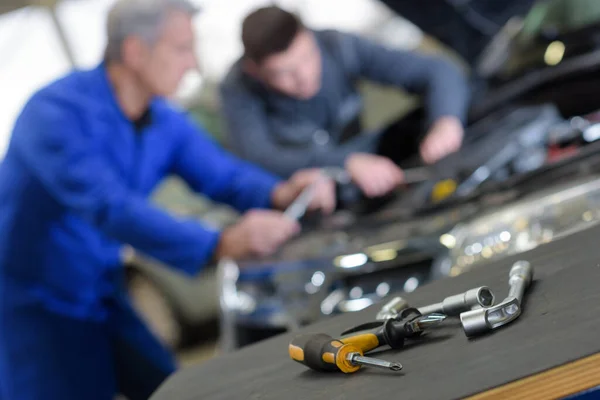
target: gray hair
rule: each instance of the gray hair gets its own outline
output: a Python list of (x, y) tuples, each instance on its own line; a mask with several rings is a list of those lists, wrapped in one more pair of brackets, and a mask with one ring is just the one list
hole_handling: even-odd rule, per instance
[(105, 61), (121, 61), (121, 56), (122, 46), (124, 42), (128, 37), (135, 36), (139, 37), (149, 44), (155, 43), (159, 37), (165, 20), (171, 12), (182, 12), (193, 17), (199, 10), (199, 9), (187, 0), (117, 0), (109, 12), (107, 23), (107, 43), (105, 55)]

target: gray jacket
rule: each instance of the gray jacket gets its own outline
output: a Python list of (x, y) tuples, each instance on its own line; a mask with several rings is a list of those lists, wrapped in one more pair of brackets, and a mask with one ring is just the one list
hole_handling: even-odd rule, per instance
[[(341, 166), (348, 155), (361, 149), (361, 141), (352, 140), (348, 143), (340, 144), (343, 128), (361, 112), (362, 102), (357, 89), (357, 80), (364, 79), (387, 85), (402, 87), (409, 92), (423, 95), (429, 124), (443, 116), (455, 116), (464, 121), (468, 106), (468, 85), (464, 76), (456, 66), (444, 59), (407, 51), (392, 50), (354, 35), (335, 31), (315, 31), (315, 35), (321, 51), (323, 68), (321, 91), (310, 100), (297, 100), (269, 89), (242, 71), (241, 60), (234, 65), (222, 83), (220, 88), (223, 114), (232, 149), (241, 157), (253, 162), (282, 177), (288, 177), (299, 169), (312, 167)], [(365, 137), (365, 143), (373, 139)]]

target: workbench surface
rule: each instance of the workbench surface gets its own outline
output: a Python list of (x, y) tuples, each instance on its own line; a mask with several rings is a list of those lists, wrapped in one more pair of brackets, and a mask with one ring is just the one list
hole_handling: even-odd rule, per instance
[[(523, 313), (516, 321), (484, 337), (469, 341), (463, 332), (458, 318), (448, 318), (439, 328), (427, 334), (422, 340), (397, 351), (387, 348), (373, 356), (402, 363), (404, 368), (399, 374), (366, 367), (354, 374), (324, 373), (311, 370), (289, 359), (287, 347), (294, 334), (285, 334), (219, 357), (197, 366), (180, 370), (164, 383), (154, 395), (151, 400), (232, 399), (351, 399), (384, 398), (434, 400), (462, 398), (482, 392), (600, 352), (600, 227), (594, 227), (520, 255), (484, 265), (458, 277), (434, 282), (404, 296), (412, 305), (421, 306), (441, 301), (444, 297), (486, 284), (492, 289), (499, 303), (508, 293), (508, 271), (514, 262), (521, 259), (530, 261), (535, 270), (533, 283), (525, 297)], [(325, 333), (335, 336), (347, 328), (374, 319), (380, 304), (356, 313), (341, 315), (302, 329), (302, 333)], [(595, 369), (599, 363), (595, 362), (584, 370)], [(594, 374), (596, 383), (600, 385), (600, 374)], [(545, 389), (556, 395), (557, 389)], [(583, 374), (572, 375), (583, 379)]]

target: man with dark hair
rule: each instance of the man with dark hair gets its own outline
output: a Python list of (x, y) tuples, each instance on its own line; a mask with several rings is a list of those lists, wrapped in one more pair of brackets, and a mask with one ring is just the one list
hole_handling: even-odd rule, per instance
[[(301, 168), (332, 166), (345, 167), (354, 181), (368, 197), (384, 196), (402, 182), (403, 174), (398, 164), (410, 154), (419, 154), (425, 163), (433, 163), (460, 148), (468, 105), (468, 83), (456, 66), (441, 58), (406, 51), (392, 50), (353, 35), (336, 31), (314, 31), (306, 28), (297, 16), (275, 6), (257, 9), (245, 18), (242, 29), (244, 56), (235, 63), (221, 86), (222, 107), (232, 147), (242, 157), (258, 164), (283, 177), (289, 176)], [(382, 84), (402, 87), (410, 92), (424, 95), (426, 116), (421, 132), (403, 132), (400, 124), (376, 134), (359, 134), (358, 117), (363, 106), (356, 84), (359, 79), (371, 80)]]
[[(130, 400), (147, 399), (175, 367), (173, 356), (154, 337), (133, 310), (124, 288), (123, 249), (131, 248), (190, 274), (197, 274), (205, 264), (223, 257), (236, 259), (270, 254), (299, 230), (298, 224), (282, 213), (305, 187), (320, 178), (319, 171), (301, 171), (286, 182), (226, 153), (211, 141), (186, 115), (165, 100), (175, 92), (185, 72), (196, 67), (192, 18), (196, 9), (186, 0), (118, 0), (108, 15), (108, 39), (104, 63), (91, 70), (73, 72), (34, 93), (16, 122), (8, 151), (0, 169), (0, 399), (112, 400), (118, 392)], [(194, 190), (232, 206), (245, 213), (237, 223), (219, 232), (195, 221), (176, 218), (152, 205), (146, 198), (166, 174), (179, 174)], [(331, 210), (334, 205), (333, 184), (320, 180), (312, 206)]]

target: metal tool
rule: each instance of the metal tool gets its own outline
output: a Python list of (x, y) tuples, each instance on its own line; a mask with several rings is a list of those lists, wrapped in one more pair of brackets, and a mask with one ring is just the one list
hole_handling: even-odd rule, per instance
[(463, 312), (473, 309), (473, 307), (491, 307), (494, 303), (494, 294), (488, 287), (484, 286), (469, 290), (463, 293), (447, 297), (440, 303), (418, 308), (422, 314), (437, 313), (442, 313), (449, 316), (456, 316)]
[[(234, 310), (238, 310), (240, 301), (236, 286), (237, 280), (239, 276), (239, 267), (236, 261), (230, 258), (222, 258), (217, 265), (217, 275), (220, 289), (219, 298), (221, 313), (221, 330), (220, 347), (222, 351), (227, 352), (232, 351), (235, 346), (235, 334), (233, 326), (235, 319)], [(314, 196), (317, 185), (324, 179), (330, 178), (335, 179), (342, 179), (338, 176), (340, 173), (339, 169), (333, 168), (322, 170), (322, 177), (318, 179), (305, 188), (289, 207), (284, 211), (284, 215), (295, 220), (299, 220), (306, 212)], [(300, 325), (294, 316), (286, 312), (286, 325), (291, 332), (299, 329)]]
[(305, 188), (289, 207), (283, 212), (287, 217), (297, 221), (303, 217), (314, 197), (317, 187), (323, 180), (330, 179), (336, 182), (344, 184), (350, 182), (350, 177), (344, 169), (335, 167), (329, 167), (321, 170), (321, 176)]
[(373, 332), (364, 333), (354, 336), (342, 339), (343, 343), (350, 342), (361, 342), (363, 351), (367, 352), (384, 345), (388, 345), (393, 348), (403, 348), (405, 339), (420, 336), (422, 332), (440, 323), (445, 320), (446, 316), (438, 313), (423, 315), (415, 308), (409, 308), (404, 310), (395, 318), (384, 321), (374, 321), (359, 325), (343, 332), (341, 336), (376, 328)]
[(400, 363), (387, 361), (369, 357), (363, 355), (364, 350), (360, 343), (353, 343), (345, 340), (335, 339), (328, 335), (324, 334), (303, 334), (295, 337), (288, 346), (288, 351), (290, 356), (293, 360), (302, 364), (312, 369), (320, 371), (340, 371), (346, 373), (353, 373), (359, 370), (363, 366), (369, 366), (386, 369), (393, 371), (399, 371), (403, 368)]
[[(364, 356), (364, 354), (379, 347), (387, 345), (396, 349), (404, 346), (405, 339), (420, 336), (423, 331), (443, 321), (447, 316), (440, 314), (422, 315), (415, 309), (408, 309), (401, 312), (399, 318), (388, 320), (384, 322), (374, 322), (379, 329), (374, 331), (337, 339), (325, 334), (307, 334), (296, 336), (288, 346), (289, 355), (294, 360), (312, 369), (328, 371), (340, 371), (346, 373), (352, 373), (357, 371), (363, 366), (369, 366), (397, 371), (403, 368), (400, 363), (381, 360)], [(368, 323), (356, 327), (344, 332), (342, 336), (356, 332), (360, 332), (373, 327), (373, 323)]]
[(525, 292), (533, 279), (533, 268), (528, 261), (518, 261), (512, 267), (509, 273), (509, 283), (510, 289), (507, 297), (499, 304), (492, 307), (477, 309), (465, 312), (460, 315), (461, 322), (465, 333), (467, 337), (471, 337), (479, 335), (491, 330), (496, 329), (513, 321), (521, 314), (522, 308), (521, 303)]
[(220, 326), (220, 334), (218, 347), (220, 351), (226, 353), (234, 350), (237, 342), (235, 328), (235, 312), (239, 307), (239, 298), (236, 286), (236, 283), (239, 276), (239, 265), (232, 259), (228, 258), (224, 258), (219, 261), (216, 267), (218, 287), (220, 288), (219, 293), (220, 316), (219, 320)]
[(394, 371), (400, 371), (403, 367), (400, 363), (396, 362), (391, 362), (375, 358), (362, 356), (358, 353), (350, 353), (347, 358), (354, 364), (368, 366), (376, 367), (384, 369), (388, 369)]
[(479, 167), (466, 179), (457, 187), (455, 193), (461, 197), (467, 196), (474, 192), (480, 185), (486, 181), (498, 170), (512, 162), (521, 152), (522, 148), (519, 142), (514, 141), (510, 141), (505, 147), (500, 150), (484, 164)]
[(304, 189), (300, 194), (288, 208), (284, 211), (284, 215), (293, 220), (299, 220), (303, 217), (307, 210), (314, 197), (317, 185), (327, 176), (323, 175), (318, 179), (316, 180)]
[[(435, 313), (440, 313), (449, 316), (456, 316), (465, 311), (471, 310), (475, 307), (489, 307), (493, 305), (495, 297), (490, 288), (484, 286), (465, 291), (467, 292), (447, 297), (442, 302), (418, 308), (418, 311), (423, 315)], [(408, 302), (403, 297), (396, 297), (383, 306), (377, 315), (376, 320), (383, 320), (396, 317), (401, 311), (410, 307)]]

